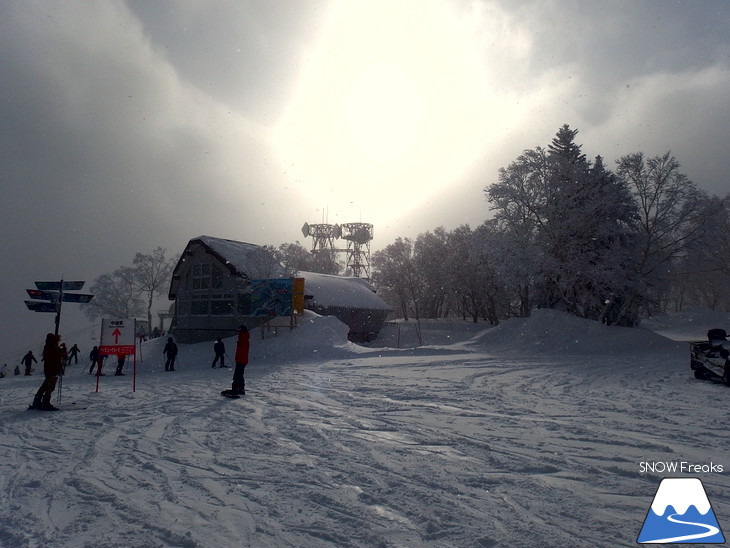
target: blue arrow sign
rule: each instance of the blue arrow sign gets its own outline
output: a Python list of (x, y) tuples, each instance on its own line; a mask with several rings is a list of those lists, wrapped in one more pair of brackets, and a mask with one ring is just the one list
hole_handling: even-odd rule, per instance
[(48, 312), (57, 313), (57, 307), (56, 303), (47, 302), (31, 301), (24, 301), (29, 310), (36, 312)]
[(79, 290), (83, 288), (85, 281), (62, 281), (64, 282), (56, 281), (36, 281), (35, 284), (37, 289), (47, 291), (60, 291), (62, 288), (64, 291), (69, 290)]

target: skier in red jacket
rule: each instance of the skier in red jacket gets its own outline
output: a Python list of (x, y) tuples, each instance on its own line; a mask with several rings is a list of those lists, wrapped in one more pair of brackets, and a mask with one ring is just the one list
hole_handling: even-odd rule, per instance
[(248, 361), (250, 335), (246, 326), (241, 324), (238, 331), (238, 336), (234, 361), (235, 361), (235, 366), (232, 384), (232, 389), (223, 391), (222, 394), (228, 396), (237, 396), (245, 394), (245, 386), (244, 371)]

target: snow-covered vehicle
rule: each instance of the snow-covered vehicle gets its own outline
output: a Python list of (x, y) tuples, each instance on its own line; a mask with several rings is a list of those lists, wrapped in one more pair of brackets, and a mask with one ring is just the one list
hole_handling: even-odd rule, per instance
[(724, 383), (730, 385), (730, 342), (727, 341), (727, 332), (723, 329), (710, 329), (707, 334), (707, 341), (690, 343), (690, 366), (694, 373), (695, 378), (710, 381)]

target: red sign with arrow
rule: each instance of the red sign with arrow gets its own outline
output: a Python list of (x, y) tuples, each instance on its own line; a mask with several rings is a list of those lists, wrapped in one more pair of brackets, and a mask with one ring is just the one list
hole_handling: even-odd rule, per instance
[(102, 321), (102, 328), (99, 349), (102, 354), (111, 355), (130, 355), (135, 354), (135, 319), (114, 319), (104, 318)]

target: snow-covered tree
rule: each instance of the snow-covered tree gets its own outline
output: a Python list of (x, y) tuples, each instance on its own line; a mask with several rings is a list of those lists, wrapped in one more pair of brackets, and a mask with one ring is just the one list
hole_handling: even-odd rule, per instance
[(113, 272), (104, 274), (96, 278), (89, 288), (94, 297), (89, 303), (81, 305), (81, 309), (88, 318), (93, 321), (102, 316), (117, 318), (136, 318), (144, 312), (144, 303), (136, 286), (130, 275), (130, 267), (121, 267)]
[(685, 305), (700, 306), (720, 310), (730, 310), (730, 248), (730, 195), (722, 199), (712, 196), (708, 203), (709, 211), (702, 236), (688, 246), (686, 251), (673, 269), (670, 305), (679, 311)]
[(624, 155), (617, 162), (617, 175), (630, 187), (638, 208), (638, 215), (634, 224), (635, 239), (633, 243), (636, 254), (634, 258), (634, 274), (641, 282), (622, 304), (621, 317), (632, 315), (640, 300), (648, 296), (656, 298), (666, 289), (677, 261), (686, 255), (691, 245), (700, 240), (705, 233), (708, 221), (713, 215), (713, 207), (709, 197), (681, 172), (679, 162), (668, 152), (661, 156), (646, 158), (642, 152)]
[(298, 242), (281, 244), (276, 251), (276, 258), (281, 263), (285, 270), (287, 275), (294, 276), (300, 271), (312, 271), (313, 261), (313, 256), (308, 250)]
[(169, 287), (172, 271), (177, 261), (176, 258), (166, 258), (165, 249), (158, 247), (149, 254), (136, 253), (131, 266), (123, 266), (111, 273), (104, 274), (98, 277), (91, 286), (91, 290), (95, 296), (91, 302), (81, 306), (84, 313), (92, 320), (104, 315), (119, 318), (134, 318), (146, 313), (148, 325), (152, 325), (151, 311), (155, 296), (164, 295)]
[(577, 131), (564, 124), (546, 150), (540, 147), (525, 152), (506, 168), (500, 169), (498, 182), (484, 190), (496, 213), (495, 222), (504, 234), (503, 241), (511, 240), (515, 247), (511, 257), (508, 248), (502, 249), (517, 271), (521, 259), (528, 253), (536, 273), (523, 290), (538, 307), (557, 307), (582, 317), (601, 319), (605, 311), (605, 304), (611, 297), (624, 292), (623, 281), (627, 278), (629, 233), (635, 210), (627, 185), (606, 169), (600, 156), (591, 165), (575, 141)]
[(133, 266), (125, 268), (133, 286), (145, 300), (148, 326), (152, 326), (152, 308), (155, 296), (163, 296), (169, 287), (172, 273), (178, 258), (165, 258), (166, 249), (158, 247), (149, 254), (136, 253), (133, 262)]
[(414, 243), (414, 257), (415, 267), (420, 274), (422, 291), (420, 298), (420, 308), (423, 318), (436, 318), (444, 316), (447, 312), (449, 307), (450, 287), (450, 275), (453, 269), (453, 264), (451, 260), (451, 247), (450, 234), (442, 227), (438, 227), (434, 231), (419, 234)]
[(420, 304), (422, 289), (422, 281), (414, 258), (413, 243), (410, 239), (397, 238), (395, 242), (374, 253), (372, 257), (373, 272), (372, 276), (373, 282), (382, 294), (386, 301), (396, 305), (401, 310), (404, 319), (408, 320), (411, 315), (420, 320)]
[(480, 316), (494, 325), (499, 324), (500, 307), (505, 295), (504, 286), (496, 268), (496, 258), (489, 244), (490, 236), (488, 226), (482, 226), (473, 232), (468, 225), (463, 225), (451, 232), (451, 286), (461, 308), (463, 317), (470, 316), (475, 324)]

